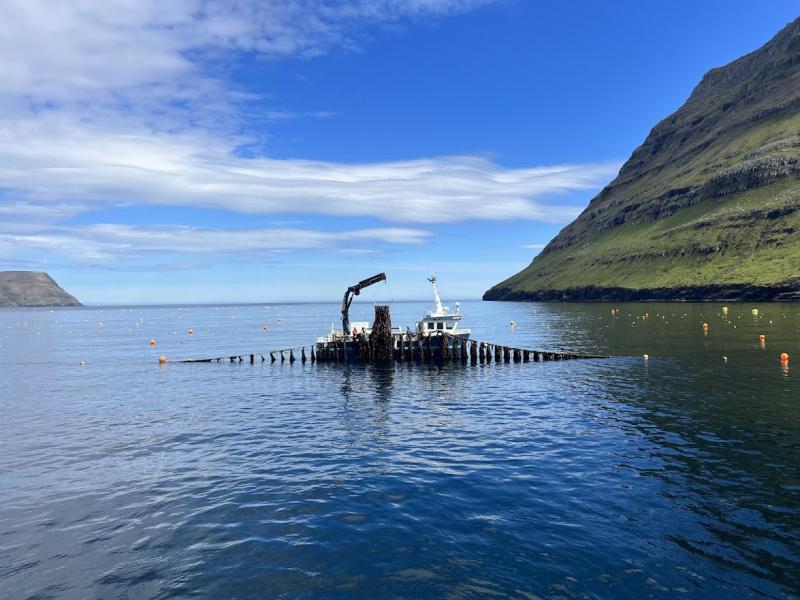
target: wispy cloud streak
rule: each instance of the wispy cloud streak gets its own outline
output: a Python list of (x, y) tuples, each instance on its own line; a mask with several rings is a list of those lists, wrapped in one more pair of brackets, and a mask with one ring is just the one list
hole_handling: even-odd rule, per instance
[(344, 231), (324, 231), (305, 229), (207, 229), (178, 226), (130, 226), (111, 224), (100, 224), (87, 226), (57, 227), (30, 233), (0, 233), (0, 258), (22, 249), (57, 254), (79, 263), (98, 262), (112, 263), (121, 258), (136, 259), (173, 254), (270, 253), (304, 250), (345, 250), (351, 252), (360, 252), (390, 245), (421, 244), (432, 234), (424, 230), (390, 227)]
[(345, 164), (317, 161), (238, 157), (223, 139), (201, 134), (114, 133), (45, 120), (0, 128), (0, 185), (25, 197), (25, 210), (34, 210), (39, 202), (70, 202), (102, 204), (124, 201), (144, 204), (200, 206), (254, 214), (285, 213), (307, 213), (342, 216), (367, 216), (395, 222), (445, 222), (470, 219), (501, 220), (519, 218), (561, 223), (575, 216), (579, 208), (543, 206), (535, 201), (539, 197), (563, 192), (596, 188), (615, 174), (618, 164), (568, 165), (507, 170), (484, 158), (458, 156), (372, 164)]

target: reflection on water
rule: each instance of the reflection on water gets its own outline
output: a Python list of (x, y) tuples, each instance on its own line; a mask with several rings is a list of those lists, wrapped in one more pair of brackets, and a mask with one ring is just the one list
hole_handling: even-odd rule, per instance
[[(369, 367), (278, 363), (156, 366), (160, 353), (172, 358), (255, 352), (308, 343), (337, 318), (337, 305), (113, 308), (76, 310), (0, 311), (0, 587), (7, 597), (323, 596), (330, 597), (419, 596), (604, 597), (684, 596), (781, 597), (800, 593), (800, 389), (793, 363), (780, 364), (781, 351), (800, 359), (800, 305), (729, 306), (688, 304), (552, 305), (464, 303), (465, 321), (477, 339), (545, 349), (618, 355), (616, 359), (528, 364)], [(412, 324), (427, 306), (405, 302), (392, 307), (395, 324)], [(367, 320), (371, 306), (355, 305), (354, 319)]]

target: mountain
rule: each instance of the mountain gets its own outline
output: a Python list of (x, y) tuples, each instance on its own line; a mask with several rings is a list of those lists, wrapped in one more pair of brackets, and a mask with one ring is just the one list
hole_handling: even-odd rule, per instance
[(80, 302), (61, 288), (47, 273), (41, 272), (17, 271), (5, 271), (0, 273), (0, 307), (74, 306), (81, 306)]
[(727, 65), (708, 72), (681, 108), (655, 126), (621, 169), (617, 177), (591, 201), (587, 208), (552, 240), (527, 268), (485, 292), (484, 300), (705, 300), (720, 299), (759, 300), (800, 299), (800, 34), (800, 17), (782, 30), (763, 47)]

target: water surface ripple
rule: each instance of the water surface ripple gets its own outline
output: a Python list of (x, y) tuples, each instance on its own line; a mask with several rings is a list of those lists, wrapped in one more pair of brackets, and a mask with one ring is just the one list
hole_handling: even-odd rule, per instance
[[(621, 304), (615, 318), (606, 304), (553, 305), (467, 302), (465, 319), (478, 339), (555, 350), (616, 354), (622, 358), (552, 363), (438, 367), (402, 364), (389, 369), (301, 364), (156, 365), (159, 353), (175, 358), (260, 351), (310, 342), (336, 321), (336, 304), (0, 310), (0, 591), (7, 598), (165, 597), (481, 597), (791, 597), (800, 594), (800, 347), (800, 304), (748, 306), (681, 304)], [(411, 325), (427, 305), (399, 302), (392, 307), (394, 322)], [(354, 305), (354, 320), (368, 319), (370, 304)], [(782, 368), (776, 357), (785, 350), (798, 360)]]

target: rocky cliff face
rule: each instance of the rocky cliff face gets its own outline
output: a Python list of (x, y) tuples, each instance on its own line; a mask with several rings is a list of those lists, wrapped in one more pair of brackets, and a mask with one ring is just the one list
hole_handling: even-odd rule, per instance
[(61, 288), (56, 283), (48, 274), (41, 272), (15, 271), (0, 272), (0, 307), (26, 307), (49, 306), (81, 306), (80, 302)]
[(574, 222), (561, 231), (526, 269), (488, 290), (483, 298), (492, 300), (713, 299), (777, 299), (800, 298), (800, 45), (800, 19), (795, 20), (760, 49), (706, 75), (681, 108), (655, 126), (641, 147), (636, 149), (615, 180), (601, 192)]

